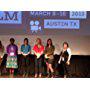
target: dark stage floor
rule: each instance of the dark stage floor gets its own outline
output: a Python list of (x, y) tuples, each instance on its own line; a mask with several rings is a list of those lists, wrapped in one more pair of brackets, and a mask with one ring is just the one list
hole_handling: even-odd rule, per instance
[[(70, 70), (71, 77), (69, 78), (90, 78), (90, 55), (72, 55), (71, 59)], [(58, 61), (60, 56), (58, 55), (54, 55), (54, 59), (53, 66), (55, 73), (55, 75), (59, 77), (60, 78), (62, 78), (63, 72), (62, 65), (58, 65)], [(0, 68), (1, 70), (2, 77), (1, 75), (0, 78), (8, 78), (9, 77), (8, 74), (8, 70), (6, 70), (6, 61), (7, 55), (4, 55), (3, 61)], [(18, 70), (15, 70), (15, 74), (14, 78), (23, 78), (21, 74), (20, 75), (21, 71), (20, 73), (21, 70), (20, 69), (21, 65), (20, 67), (21, 63), (20, 65), (21, 62), (20, 55), (18, 55), (18, 66), (19, 66)], [(30, 66), (30, 73), (31, 73), (29, 77), (27, 78), (34, 78), (34, 63), (35, 59), (34, 61), (34, 56), (30, 56), (31, 60), (30, 63), (31, 61), (29, 68)], [(46, 66), (44, 62), (43, 63), (43, 68), (42, 66), (43, 70), (43, 75), (46, 75)], [(46, 76), (43, 76), (43, 78), (46, 78)]]

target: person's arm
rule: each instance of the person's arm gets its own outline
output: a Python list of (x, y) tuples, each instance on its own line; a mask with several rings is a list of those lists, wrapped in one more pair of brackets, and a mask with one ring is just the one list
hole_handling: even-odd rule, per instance
[(2, 48), (2, 52), (4, 53), (5, 49), (4, 50), (4, 45)]
[(9, 46), (7, 46), (6, 51), (8, 55), (9, 52)]
[(35, 51), (34, 52), (34, 53), (37, 57), (38, 59), (41, 55), (42, 54)]
[(27, 56), (28, 55), (31, 53), (31, 46), (29, 45)]
[(47, 47), (45, 47), (44, 54), (47, 54)]
[(5, 49), (3, 45), (2, 54), (1, 58), (3, 58), (3, 57), (5, 53)]
[(71, 49), (69, 48), (67, 49), (68, 55), (69, 53), (68, 59), (66, 63), (69, 65), (70, 65), (71, 53)]
[(45, 54), (44, 57), (47, 58), (48, 58), (47, 55), (48, 55), (48, 51), (47, 47), (45, 47), (44, 54)]
[(42, 50), (40, 54), (42, 55), (44, 52), (44, 46), (42, 46)]
[(36, 44), (33, 48), (33, 53), (37, 56), (36, 48)]
[(70, 61), (72, 53), (71, 55), (71, 49), (69, 48), (68, 47), (67, 51), (69, 55), (68, 57), (68, 61)]
[(18, 53), (18, 46), (16, 46), (17, 50), (17, 55)]
[(62, 52), (61, 50), (60, 57), (58, 62), (60, 65), (62, 57)]
[(23, 50), (23, 45), (21, 45), (21, 54), (24, 55)]

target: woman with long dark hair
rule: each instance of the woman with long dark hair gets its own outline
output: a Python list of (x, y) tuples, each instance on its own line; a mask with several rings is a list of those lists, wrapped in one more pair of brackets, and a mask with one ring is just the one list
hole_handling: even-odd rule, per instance
[(69, 73), (70, 69), (70, 66), (69, 68), (70, 63), (71, 53), (71, 49), (69, 47), (68, 43), (66, 42), (63, 43), (63, 48), (60, 54), (60, 58), (58, 62), (60, 64), (61, 63), (63, 67), (64, 71), (64, 78), (68, 77), (69, 75), (70, 77), (70, 71)]
[(27, 37), (26, 39), (25, 37), (24, 42), (21, 46), (21, 54), (22, 54), (21, 58), (22, 56), (21, 60), (22, 58), (21, 65), (22, 63), (21, 68), (23, 73), (23, 77), (28, 77), (29, 73), (29, 69), (30, 63), (29, 55), (31, 51), (31, 47), (28, 42), (29, 42)]
[(40, 38), (37, 38), (36, 41), (36, 43), (33, 48), (34, 53), (36, 57), (35, 62), (35, 78), (38, 77), (38, 72), (39, 74), (40, 79), (42, 76), (42, 58), (43, 60), (42, 56), (44, 51), (44, 47)]
[[(52, 40), (50, 39), (47, 40), (47, 44), (45, 48), (44, 54), (45, 54), (45, 61), (46, 61), (46, 65), (47, 65), (47, 73), (48, 73), (48, 77), (50, 77), (50, 72), (51, 72), (51, 77), (54, 77), (54, 71), (52, 65), (54, 60), (54, 50), (55, 50), (55, 48), (54, 45), (52, 44)], [(49, 71), (50, 71), (50, 72)]]

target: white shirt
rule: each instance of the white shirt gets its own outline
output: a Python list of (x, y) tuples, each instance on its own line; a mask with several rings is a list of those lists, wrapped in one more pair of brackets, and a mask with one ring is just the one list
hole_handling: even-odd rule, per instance
[[(71, 55), (71, 49), (69, 48), (67, 48), (67, 51), (69, 55), (68, 57), (68, 61), (70, 61), (72, 53)], [(62, 59), (64, 62), (64, 57), (60, 57), (59, 62), (60, 63)]]

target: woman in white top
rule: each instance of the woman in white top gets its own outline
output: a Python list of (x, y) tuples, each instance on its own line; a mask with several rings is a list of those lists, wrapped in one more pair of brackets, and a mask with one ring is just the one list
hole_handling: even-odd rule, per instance
[(69, 64), (70, 65), (71, 52), (71, 48), (70, 50), (69, 46), (67, 42), (64, 42), (63, 45), (63, 49), (60, 54), (60, 58), (58, 62), (60, 64), (61, 63), (63, 67), (64, 71), (64, 78), (65, 78), (70, 75), (69, 71), (71, 70), (69, 70), (70, 68)]

